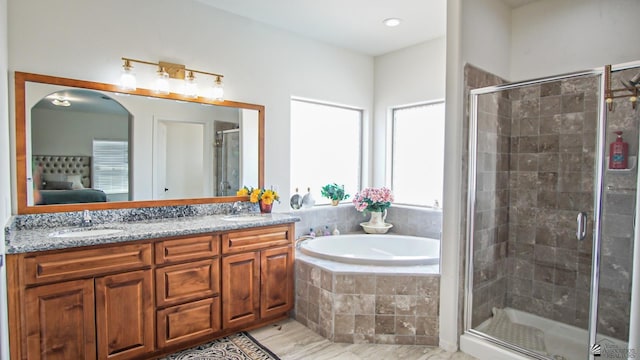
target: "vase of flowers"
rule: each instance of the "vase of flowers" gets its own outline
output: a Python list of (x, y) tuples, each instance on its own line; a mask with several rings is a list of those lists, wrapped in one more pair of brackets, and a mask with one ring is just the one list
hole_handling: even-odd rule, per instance
[(238, 196), (249, 196), (250, 203), (258, 203), (261, 213), (271, 213), (274, 200), (279, 202), (279, 194), (275, 190), (262, 188), (249, 188), (245, 186), (238, 190), (236, 194)]
[(360, 224), (367, 233), (386, 233), (393, 225), (385, 222), (387, 209), (390, 207), (393, 200), (393, 196), (391, 190), (385, 187), (380, 188), (365, 188), (354, 196), (353, 202), (357, 210), (365, 214), (370, 213), (370, 220)]

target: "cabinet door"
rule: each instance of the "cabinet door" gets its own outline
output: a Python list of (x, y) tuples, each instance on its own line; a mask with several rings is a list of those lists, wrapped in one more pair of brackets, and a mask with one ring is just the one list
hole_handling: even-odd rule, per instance
[(152, 286), (152, 275), (151, 270), (141, 270), (96, 278), (96, 314), (98, 359), (128, 359), (154, 350)]
[(94, 307), (94, 291), (93, 280), (78, 280), (26, 289), (25, 294), (25, 326), (27, 340), (26, 349), (26, 358), (31, 359), (96, 359)]
[(260, 292), (259, 288), (260, 284), (260, 256), (258, 252), (250, 252), (223, 257), (222, 261), (223, 287), (222, 291), (223, 317), (223, 328), (230, 328), (253, 322), (259, 318), (260, 300)]
[(291, 246), (287, 246), (264, 250), (261, 253), (261, 280), (260, 313), (262, 318), (266, 318), (277, 315), (280, 315), (291, 309), (293, 305), (293, 278), (293, 251)]

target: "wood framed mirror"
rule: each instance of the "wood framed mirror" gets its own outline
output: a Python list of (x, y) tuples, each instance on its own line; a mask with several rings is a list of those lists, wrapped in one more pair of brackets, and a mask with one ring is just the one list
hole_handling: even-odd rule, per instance
[(261, 105), (229, 101), (214, 101), (201, 98), (193, 99), (174, 93), (164, 95), (140, 88), (133, 91), (122, 90), (116, 85), (20, 72), (15, 72), (16, 185), (18, 214), (165, 206), (245, 201), (249, 198), (235, 196), (236, 190), (243, 186), (264, 187), (264, 152), (265, 108)]

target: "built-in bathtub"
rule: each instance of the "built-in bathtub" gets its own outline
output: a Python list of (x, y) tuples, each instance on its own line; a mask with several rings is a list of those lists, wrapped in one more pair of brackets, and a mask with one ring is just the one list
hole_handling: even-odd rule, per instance
[[(438, 345), (438, 320), (440, 276), (439, 271), (439, 241), (434, 239), (397, 235), (358, 234), (350, 235), (329, 236), (299, 241), (296, 253), (296, 287), (294, 316), (297, 320), (328, 339), (337, 342), (360, 343)], [(356, 251), (361, 246), (370, 250)], [(368, 241), (369, 245), (362, 245)]]
[(304, 240), (299, 245), (300, 252), (313, 257), (352, 264), (373, 265), (433, 265), (439, 263), (440, 241), (436, 239), (412, 236), (383, 234), (351, 234), (347, 235), (327, 236)]

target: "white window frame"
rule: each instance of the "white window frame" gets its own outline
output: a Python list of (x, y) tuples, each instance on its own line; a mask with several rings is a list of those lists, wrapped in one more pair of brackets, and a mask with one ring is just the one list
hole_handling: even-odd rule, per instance
[(127, 147), (127, 177), (126, 175), (127, 183), (127, 188), (122, 191), (115, 191), (111, 189), (99, 189), (108, 194), (123, 194), (128, 193), (131, 186), (130, 179), (129, 167), (130, 159), (130, 149), (128, 140), (114, 139), (102, 139), (94, 138), (92, 141), (92, 172), (91, 177), (92, 187), (99, 188), (96, 184), (96, 174), (98, 174), (97, 167), (98, 165), (96, 161), (95, 150), (95, 146), (96, 142), (111, 142), (126, 143)]

